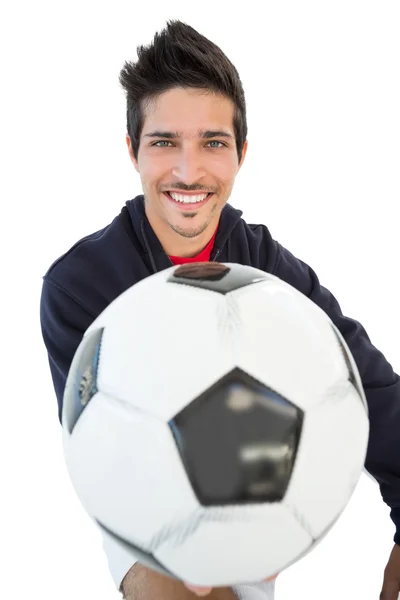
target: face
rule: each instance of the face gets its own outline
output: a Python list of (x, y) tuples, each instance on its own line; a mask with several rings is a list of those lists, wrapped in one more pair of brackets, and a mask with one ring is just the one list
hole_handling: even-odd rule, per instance
[(133, 155), (129, 135), (126, 139), (132, 161), (141, 178), (147, 216), (156, 234), (160, 239), (183, 240), (214, 233), (222, 209), (228, 200), (237, 174), (244, 160), (247, 149), (247, 140), (244, 147), (241, 161), (239, 165), (233, 126), (234, 106), (230, 99), (201, 91), (177, 88), (166, 92), (146, 108), (143, 130), (141, 135), (137, 162)]

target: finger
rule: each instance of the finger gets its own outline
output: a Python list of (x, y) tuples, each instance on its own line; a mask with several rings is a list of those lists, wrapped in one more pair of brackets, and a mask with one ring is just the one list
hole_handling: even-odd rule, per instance
[(384, 582), (382, 590), (379, 597), (379, 600), (398, 600), (399, 590), (400, 592), (399, 582), (395, 581), (396, 582), (390, 581), (388, 582)]
[(270, 582), (276, 579), (279, 574), (280, 573), (276, 573), (275, 575), (269, 577), (264, 580), (266, 582)]
[(208, 595), (211, 591), (212, 587), (201, 586), (197, 586), (186, 583), (184, 583), (184, 584), (188, 589), (194, 593), (199, 596), (204, 596)]

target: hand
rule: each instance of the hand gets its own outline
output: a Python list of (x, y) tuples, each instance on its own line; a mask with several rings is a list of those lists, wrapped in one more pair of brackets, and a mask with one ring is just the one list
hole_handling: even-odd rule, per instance
[(391, 552), (388, 563), (384, 571), (384, 578), (381, 592), (378, 600), (398, 600), (398, 596), (400, 592), (400, 545), (395, 544)]
[[(205, 596), (209, 594), (212, 590), (212, 587), (198, 586), (194, 586), (190, 584), (186, 583), (184, 585), (195, 594), (198, 596)], [(272, 581), (276, 579), (278, 575), (279, 574), (276, 574), (264, 580), (265, 581)], [(389, 596), (388, 600), (392, 600)], [(384, 598), (380, 600), (386, 600), (385, 598)], [(396, 599), (397, 600), (397, 596)]]

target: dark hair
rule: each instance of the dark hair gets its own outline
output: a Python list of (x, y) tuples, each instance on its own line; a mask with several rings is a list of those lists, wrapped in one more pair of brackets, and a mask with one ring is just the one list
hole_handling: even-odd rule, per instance
[(153, 43), (147, 47), (137, 46), (138, 59), (136, 63), (126, 62), (119, 76), (119, 81), (126, 93), (127, 109), (127, 131), (130, 137), (134, 156), (137, 160), (140, 139), (144, 122), (144, 109), (147, 104), (168, 90), (176, 87), (201, 89), (213, 93), (218, 93), (233, 101), (235, 109), (233, 123), (239, 163), (241, 159), (243, 147), (247, 137), (246, 103), (242, 84), (237, 70), (220, 48), (190, 26), (180, 21), (172, 20), (167, 22), (167, 27), (160, 33), (155, 34)]

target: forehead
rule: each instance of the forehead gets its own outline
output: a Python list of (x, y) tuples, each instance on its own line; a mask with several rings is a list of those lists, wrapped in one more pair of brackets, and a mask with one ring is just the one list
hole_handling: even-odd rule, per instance
[(161, 129), (167, 131), (176, 131), (186, 137), (197, 137), (201, 130), (224, 130), (234, 135), (233, 123), (234, 105), (231, 100), (221, 95), (199, 90), (177, 88), (168, 91), (150, 102), (144, 109), (144, 124), (143, 131), (144, 135), (153, 129)]

